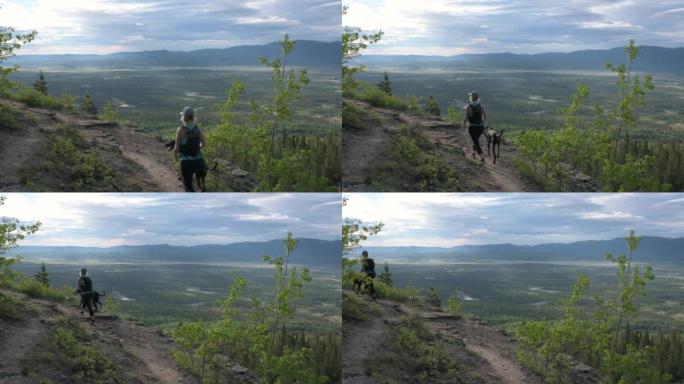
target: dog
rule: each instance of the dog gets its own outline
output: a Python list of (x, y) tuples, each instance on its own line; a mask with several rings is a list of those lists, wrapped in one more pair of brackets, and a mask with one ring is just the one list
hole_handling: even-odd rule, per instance
[[(195, 174), (198, 187), (201, 192), (206, 192), (206, 177), (209, 170), (206, 163), (201, 172)], [(175, 139), (164, 144), (168, 151), (173, 151), (175, 147)], [(182, 182), (182, 175), (178, 174), (178, 180)], [(217, 163), (215, 161), (213, 168), (214, 169), (217, 167)]]
[[(91, 295), (91, 303), (94, 312), (98, 312), (104, 304), (99, 300), (106, 295), (106, 291), (101, 292), (93, 291)], [(86, 305), (85, 301), (85, 296), (81, 295), (81, 300), (79, 306), (81, 309), (80, 313), (83, 315), (85, 311)]]
[(504, 132), (502, 129), (500, 133), (493, 129), (488, 126), (485, 132), (485, 136), (487, 140), (488, 148), (488, 156), (490, 156), (494, 153), (493, 159), (493, 163), (496, 164), (496, 160), (500, 155), (500, 146)]

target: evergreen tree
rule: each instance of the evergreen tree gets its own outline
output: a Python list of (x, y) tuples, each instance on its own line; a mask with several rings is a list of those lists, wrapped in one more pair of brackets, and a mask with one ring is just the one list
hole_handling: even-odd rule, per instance
[(43, 71), (40, 71), (39, 74), (38, 81), (37, 79), (35, 83), (34, 81), (34, 89), (44, 95), (48, 95), (48, 91), (47, 82), (44, 76)]
[(105, 120), (114, 121), (118, 119), (118, 113), (110, 101), (107, 101), (104, 105), (103, 109), (102, 116)]
[(389, 286), (393, 286), (392, 274), (391, 273), (387, 262), (385, 262), (384, 265), (384, 270), (379, 276), (379, 280), (383, 283), (388, 285)]
[(90, 94), (86, 94), (82, 102), (80, 109), (82, 113), (85, 113), (91, 115), (96, 115), (97, 113), (97, 108)]
[(388, 95), (392, 95), (391, 81), (389, 80), (389, 76), (387, 71), (385, 71), (383, 76), (383, 80), (377, 84), (378, 88), (382, 91)]
[(50, 286), (48, 276), (46, 265), (44, 262), (42, 262), (40, 271), (35, 274), (35, 279), (42, 284), (49, 287)]
[(426, 299), (427, 303), (428, 304), (435, 307), (441, 307), (441, 300), (440, 300), (438, 292), (436, 291), (434, 287), (429, 287), (428, 295)]
[(427, 101), (425, 109), (426, 113), (430, 115), (436, 116), (440, 116), (441, 112), (437, 102), (435, 98), (431, 95), (430, 95)]

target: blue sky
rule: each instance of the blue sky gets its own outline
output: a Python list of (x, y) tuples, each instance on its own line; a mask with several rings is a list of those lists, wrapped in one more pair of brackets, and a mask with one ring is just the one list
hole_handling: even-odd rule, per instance
[(349, 6), (349, 13), (344, 19), (344, 24), (361, 27), (367, 30), (383, 30), (386, 34), (382, 42), (368, 50), (367, 54), (407, 54), (452, 55), (466, 53), (508, 52), (525, 53), (568, 51), (587, 49), (611, 48), (625, 45), (631, 37), (641, 45), (654, 45), (677, 47), (684, 45), (684, 0), (661, 0), (655, 1), (631, 0), (456, 0), (344, 0), (344, 4)]
[(297, 237), (304, 237), (334, 240), (341, 238), (340, 195), (335, 193), (279, 194), (262, 193), (256, 194), (197, 194), (193, 195), (168, 193), (123, 194), (73, 193), (46, 193), (32, 194), (13, 193), (4, 195), (6, 199), (4, 206), (0, 207), (0, 216), (17, 218), (23, 221), (39, 220), (44, 224), (39, 232), (26, 238), (21, 244), (28, 245), (63, 245), (102, 246), (150, 244), (192, 245), (199, 244), (224, 244), (243, 241), (261, 241), (283, 238), (289, 230)]
[(623, 237), (633, 228), (639, 235), (646, 235), (670, 237), (684, 237), (684, 194), (660, 194), (656, 193), (634, 194), (621, 193), (617, 194), (488, 193), (468, 194), (445, 194), (439, 193), (419, 194), (398, 193), (394, 194), (345, 194), (349, 199), (347, 206), (343, 208), (343, 216), (357, 218), (369, 223), (382, 221), (386, 228), (378, 235), (363, 243), (368, 246), (435, 246), (448, 247), (469, 244), (491, 244), (498, 243), (533, 244), (608, 239)]
[(205, 48), (222, 48), (239, 45), (268, 43), (280, 39), (285, 32), (295, 39), (331, 41), (339, 40), (341, 35), (341, 1), (325, 0), (256, 0), (234, 1), (150, 0), (0, 0), (0, 25), (25, 30), (35, 29), (39, 31), (38, 38), (19, 52), (23, 54), (106, 53), (121, 51), (133, 51), (162, 49), (177, 50), (189, 50)]

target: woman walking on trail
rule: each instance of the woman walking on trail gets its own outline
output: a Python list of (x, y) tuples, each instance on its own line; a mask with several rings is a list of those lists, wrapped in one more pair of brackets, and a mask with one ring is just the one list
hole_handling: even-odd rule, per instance
[(477, 91), (473, 91), (469, 93), (469, 103), (465, 109), (464, 124), (468, 123), (468, 132), (473, 143), (473, 151), (471, 155), (475, 159), (478, 154), (483, 163), (485, 160), (479, 140), (484, 131), (485, 124), (484, 123), (487, 117), (484, 109), (481, 105), (479, 95)]
[(174, 149), (174, 153), (177, 160), (180, 159), (180, 166), (185, 192), (194, 192), (193, 179), (193, 175), (201, 175), (205, 169), (205, 163), (201, 149), (206, 148), (206, 141), (204, 136), (197, 125), (194, 120), (194, 110), (190, 107), (185, 107), (181, 112), (181, 125), (177, 130)]

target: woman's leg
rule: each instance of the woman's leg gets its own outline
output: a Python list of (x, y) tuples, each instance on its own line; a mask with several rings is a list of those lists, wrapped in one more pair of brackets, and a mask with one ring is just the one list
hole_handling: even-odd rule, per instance
[(481, 126), (472, 126), (471, 137), (473, 141), (474, 146), (474, 150), (482, 157), (483, 153), (480, 143), (480, 138), (483, 133), (485, 127)]
[(190, 160), (181, 160), (180, 163), (181, 172), (184, 186), (185, 192), (194, 192), (193, 181), (193, 177), (194, 171), (193, 162)]

